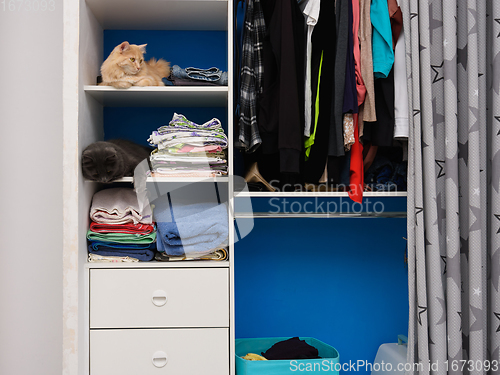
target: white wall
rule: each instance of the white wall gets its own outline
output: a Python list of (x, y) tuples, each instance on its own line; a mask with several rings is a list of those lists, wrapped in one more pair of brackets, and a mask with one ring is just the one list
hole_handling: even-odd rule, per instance
[[(62, 373), (62, 128), (62, 1), (25, 0), (21, 1), (6, 0), (0, 4), (0, 214), (0, 374), (11, 375), (57, 375)], [(46, 5), (48, 10), (34, 9), (37, 4), (42, 6)]]

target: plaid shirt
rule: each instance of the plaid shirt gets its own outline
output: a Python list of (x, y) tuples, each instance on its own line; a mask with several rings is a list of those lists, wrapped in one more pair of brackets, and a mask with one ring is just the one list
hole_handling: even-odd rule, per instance
[(263, 41), (266, 29), (265, 26), (264, 15), (261, 6), (260, 0), (248, 0), (244, 23), (242, 50), (242, 57), (240, 77), (240, 107), (239, 130), (239, 140), (244, 146), (247, 152), (254, 152), (262, 142), (259, 133), (257, 121), (257, 97), (262, 91), (262, 82), (264, 70), (262, 55), (263, 51)]

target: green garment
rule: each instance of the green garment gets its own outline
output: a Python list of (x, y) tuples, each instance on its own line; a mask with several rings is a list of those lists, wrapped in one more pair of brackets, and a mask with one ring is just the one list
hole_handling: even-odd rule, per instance
[(146, 235), (142, 234), (116, 233), (98, 233), (88, 230), (87, 235), (87, 239), (93, 241), (98, 241), (111, 242), (123, 244), (148, 244), (153, 243), (156, 239), (156, 231)]
[(314, 126), (313, 131), (312, 131), (310, 136), (305, 139), (305, 158), (306, 162), (308, 160), (311, 148), (314, 143), (318, 120), (319, 114), (319, 102), (320, 82), (321, 72), (323, 57), (323, 52), (322, 50), (319, 69), (317, 89), (317, 93), (315, 103), (315, 113)]

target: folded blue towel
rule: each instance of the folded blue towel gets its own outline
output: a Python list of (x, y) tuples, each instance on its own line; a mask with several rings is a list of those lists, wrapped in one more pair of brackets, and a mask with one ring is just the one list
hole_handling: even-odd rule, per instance
[(91, 253), (103, 256), (127, 256), (138, 259), (140, 261), (148, 261), (153, 260), (156, 248), (156, 243), (146, 244), (120, 244), (107, 242), (95, 241), (89, 241), (88, 249), (89, 253)]
[(180, 201), (170, 201), (168, 194), (157, 199), (154, 203), (154, 215), (157, 225), (157, 243), (158, 251), (163, 251), (170, 255), (176, 256), (185, 255), (192, 253), (208, 253), (228, 239), (228, 221), (227, 206), (224, 204), (219, 204), (215, 202), (204, 202), (191, 204)]
[(100, 251), (104, 250), (109, 251), (114, 251), (115, 249), (138, 250), (156, 250), (156, 243), (140, 244), (125, 244), (113, 242), (97, 241), (88, 241), (89, 245), (88, 247), (89, 251)]

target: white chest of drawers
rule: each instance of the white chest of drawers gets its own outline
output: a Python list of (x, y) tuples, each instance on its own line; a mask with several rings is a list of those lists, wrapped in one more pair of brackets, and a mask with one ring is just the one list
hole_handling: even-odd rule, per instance
[(93, 268), (89, 270), (89, 325), (90, 329), (89, 342), (90, 375), (136, 375), (163, 374), (188, 375), (201, 374), (228, 375), (230, 370), (228, 361), (229, 353), (229, 269), (225, 267), (195, 268), (170, 268), (166, 267), (144, 268)]

